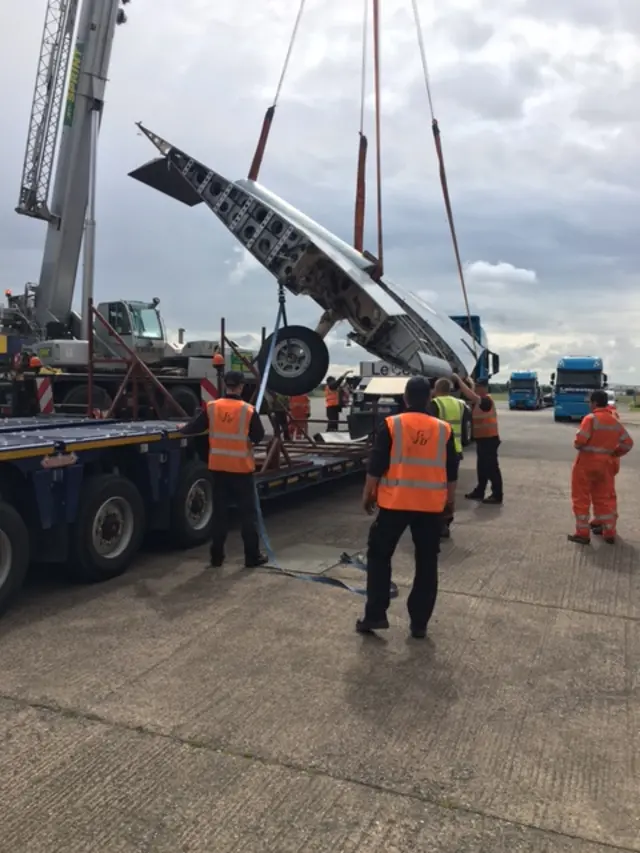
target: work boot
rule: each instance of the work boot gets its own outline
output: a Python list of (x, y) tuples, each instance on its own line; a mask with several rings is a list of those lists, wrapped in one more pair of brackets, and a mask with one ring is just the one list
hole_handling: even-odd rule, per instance
[(245, 568), (255, 568), (269, 564), (269, 557), (263, 554), (259, 554), (255, 557), (251, 558), (245, 558)]
[(589, 536), (580, 535), (576, 534), (569, 534), (567, 537), (568, 541), (576, 543), (576, 544), (589, 545), (591, 540)]
[(591, 531), (594, 535), (601, 536), (603, 533), (603, 527), (601, 523), (595, 522), (590, 522), (590, 527)]
[(494, 495), (490, 495), (489, 497), (483, 499), (482, 502), (483, 504), (494, 505), (502, 505), (503, 499), (498, 497)]
[(410, 633), (412, 638), (417, 639), (426, 639), (427, 630), (426, 626), (424, 627), (412, 623), (410, 626)]
[(615, 536), (610, 535), (604, 537), (604, 542), (609, 545), (614, 545), (615, 543)]
[(466, 494), (465, 493), (465, 498), (470, 500), (483, 501), (484, 499), (484, 495), (475, 490), (471, 492)]
[(220, 568), (224, 564), (225, 556), (224, 554), (219, 554), (212, 551), (210, 553), (210, 567), (215, 568)]
[(359, 619), (356, 622), (356, 632), (363, 634), (370, 634), (378, 630), (385, 630), (389, 628), (389, 623), (386, 617), (384, 619), (375, 621), (369, 620), (365, 618)]

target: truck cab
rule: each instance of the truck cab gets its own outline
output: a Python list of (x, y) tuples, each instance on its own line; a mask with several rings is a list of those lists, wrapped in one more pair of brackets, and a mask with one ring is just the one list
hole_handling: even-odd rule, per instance
[(566, 356), (558, 360), (556, 372), (551, 375), (551, 380), (554, 390), (554, 421), (579, 421), (590, 412), (590, 398), (593, 390), (606, 389), (608, 380), (607, 376), (603, 371), (603, 363), (601, 358), (593, 356)]
[(536, 371), (513, 371), (510, 376), (508, 387), (508, 393), (509, 409), (536, 410), (542, 407), (542, 394)]

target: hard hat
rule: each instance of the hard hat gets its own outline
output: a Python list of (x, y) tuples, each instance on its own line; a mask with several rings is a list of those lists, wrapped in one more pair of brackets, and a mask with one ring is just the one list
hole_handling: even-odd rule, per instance
[(212, 363), (214, 367), (223, 367), (225, 364), (225, 360), (223, 356), (220, 352), (216, 352), (212, 358)]
[(29, 367), (30, 369), (34, 369), (42, 367), (42, 363), (38, 356), (31, 356), (29, 360)]

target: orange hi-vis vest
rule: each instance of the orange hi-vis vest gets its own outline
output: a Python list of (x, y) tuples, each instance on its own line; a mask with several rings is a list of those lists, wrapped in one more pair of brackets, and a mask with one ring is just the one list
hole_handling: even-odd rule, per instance
[(390, 467), (378, 483), (377, 505), (383, 509), (439, 513), (443, 511), (447, 502), (446, 446), (452, 432), (449, 424), (421, 412), (406, 412), (399, 415), (388, 417), (385, 422), (391, 437)]
[(611, 458), (623, 456), (633, 448), (633, 441), (627, 430), (616, 416), (607, 408), (598, 408), (583, 418), (574, 442), (575, 449), (579, 451), (578, 458), (579, 462), (587, 461), (597, 464), (602, 460), (608, 463)]
[(338, 406), (340, 405), (340, 396), (339, 389), (332, 390), (327, 386), (325, 386), (325, 404), (326, 408)]
[(239, 399), (223, 398), (206, 403), (209, 425), (209, 470), (238, 474), (249, 474), (255, 471), (255, 463), (252, 446), (249, 437), (250, 422), (255, 410), (253, 406)]
[(494, 401), (487, 395), (484, 399), (489, 399), (491, 403), (491, 409), (487, 412), (483, 412), (477, 404), (473, 406), (472, 415), (473, 435), (474, 439), (483, 438), (496, 437), (499, 435), (498, 426), (497, 413)]

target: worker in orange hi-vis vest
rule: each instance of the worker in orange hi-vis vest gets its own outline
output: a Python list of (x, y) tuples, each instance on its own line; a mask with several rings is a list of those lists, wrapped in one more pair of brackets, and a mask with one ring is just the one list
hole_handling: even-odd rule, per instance
[(267, 557), (261, 554), (253, 476), (255, 469), (253, 446), (263, 440), (265, 433), (260, 417), (254, 407), (242, 399), (243, 375), (236, 371), (228, 371), (224, 377), (225, 393), (223, 397), (207, 403), (206, 411), (200, 411), (186, 424), (179, 429), (185, 435), (209, 434), (209, 464), (213, 485), (213, 525), (210, 552), (212, 567), (221, 567), (225, 558), (224, 550), (229, 526), (229, 507), (235, 504), (240, 516), (246, 567), (256, 567), (267, 563)]
[(348, 370), (338, 378), (331, 376), (327, 377), (324, 391), (327, 422), (327, 431), (338, 431), (339, 416), (342, 409), (341, 386), (348, 375), (354, 371)]
[(415, 572), (412, 589), (407, 602), (411, 635), (415, 638), (424, 638), (436, 603), (438, 583), (438, 560), (442, 519), (448, 503), (453, 501), (458, 470), (458, 457), (451, 425), (427, 413), (430, 397), (430, 384), (424, 377), (416, 376), (407, 381), (404, 397), (406, 411), (387, 418), (378, 431), (369, 459), (367, 475), (362, 499), (365, 511), (372, 514), (377, 503), (379, 510), (370, 530), (367, 554), (367, 595), (364, 617), (356, 622), (356, 631), (366, 634), (389, 627), (387, 612), (390, 603), (391, 563), (395, 549), (406, 528), (410, 527), (415, 549)]
[(290, 414), (292, 422), (292, 435), (293, 439), (300, 438), (308, 437), (308, 423), (311, 412), (310, 399), (308, 394), (303, 395), (295, 395), (290, 398)]
[[(468, 499), (480, 501), (484, 503), (501, 505), (503, 501), (503, 482), (498, 457), (498, 450), (501, 442), (499, 432), (497, 413), (495, 403), (489, 393), (487, 380), (477, 380), (474, 385), (471, 379), (463, 380), (455, 373), (452, 377), (457, 384), (459, 391), (472, 405), (472, 415), (473, 435), (476, 447), (477, 461), (477, 486), (464, 496)], [(491, 483), (491, 494), (485, 498), (486, 487)]]
[[(591, 413), (584, 417), (575, 438), (574, 446), (578, 452), (572, 471), (572, 500), (576, 526), (575, 533), (568, 536), (570, 541), (580, 544), (590, 544), (590, 531), (602, 535), (608, 544), (615, 543), (617, 516), (617, 501), (615, 489), (615, 476), (616, 462), (633, 448), (633, 440), (621, 422), (609, 409), (606, 390), (596, 390), (591, 395)], [(590, 508), (593, 507), (593, 517), (590, 522)]]

